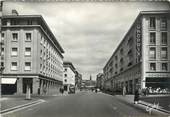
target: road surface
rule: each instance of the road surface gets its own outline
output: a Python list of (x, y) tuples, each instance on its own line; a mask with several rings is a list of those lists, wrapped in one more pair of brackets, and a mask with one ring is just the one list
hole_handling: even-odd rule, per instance
[(138, 109), (140, 108), (135, 108), (132, 104), (128, 104), (124, 102), (119, 100), (117, 97), (101, 93), (97, 93), (85, 91), (84, 92), (80, 92), (75, 94), (71, 94), (67, 96), (57, 96), (46, 100), (46, 102), (40, 104), (29, 108), (24, 109), (19, 111), (4, 115), (3, 117), (140, 117), (138, 116), (143, 117), (156, 116), (154, 115), (150, 115), (144, 110)]

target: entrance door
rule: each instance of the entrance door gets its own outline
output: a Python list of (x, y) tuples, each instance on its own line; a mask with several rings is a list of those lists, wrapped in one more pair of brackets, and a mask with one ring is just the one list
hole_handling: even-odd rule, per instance
[(31, 78), (23, 78), (23, 93), (26, 93), (27, 88), (27, 84), (30, 88), (31, 92), (32, 95), (33, 83), (33, 79)]

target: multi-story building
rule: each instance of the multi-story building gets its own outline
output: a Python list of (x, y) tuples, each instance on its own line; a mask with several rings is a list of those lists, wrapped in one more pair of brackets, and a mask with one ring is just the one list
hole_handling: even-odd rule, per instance
[(56, 38), (41, 15), (18, 15), (14, 9), (12, 15), (4, 15), (2, 18), (2, 37), (1, 41), (2, 45), (2, 54), (1, 58), (2, 60), (1, 65), (5, 68), (3, 72), (2, 85), (2, 93), (11, 93), (22, 94), (27, 92), (27, 89), (30, 89), (32, 94), (50, 94), (54, 93), (59, 92), (59, 87), (62, 86), (63, 76), (63, 56), (64, 50), (58, 42)]
[(103, 73), (99, 73), (98, 75), (97, 73), (96, 83), (96, 87), (100, 89), (103, 89), (103, 82), (104, 84), (103, 79), (103, 75), (104, 77)]
[(75, 84), (76, 88), (80, 89), (81, 87), (82, 75), (77, 71), (75, 71)]
[(113, 54), (103, 69), (104, 73), (105, 83), (105, 88), (112, 90), (121, 90), (125, 86), (128, 93), (134, 93), (135, 88), (144, 88), (148, 87), (165, 89), (166, 88), (170, 88), (170, 11), (141, 11), (134, 22)]
[(75, 80), (76, 70), (74, 66), (71, 62), (65, 62), (63, 63), (64, 69), (64, 74), (63, 83), (64, 89), (65, 91), (69, 91), (69, 89), (71, 86), (75, 86)]

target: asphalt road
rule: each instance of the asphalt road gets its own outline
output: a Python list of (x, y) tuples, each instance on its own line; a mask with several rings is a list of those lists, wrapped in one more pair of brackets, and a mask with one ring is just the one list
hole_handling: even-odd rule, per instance
[(132, 105), (123, 102), (116, 98), (116, 97), (101, 93), (87, 92), (79, 92), (79, 93), (66, 96), (57, 96), (53, 98), (47, 99), (46, 102), (40, 104), (29, 108), (5, 115), (2, 117), (141, 117), (156, 116), (154, 115), (150, 115), (146, 112), (137, 108), (136, 108)]

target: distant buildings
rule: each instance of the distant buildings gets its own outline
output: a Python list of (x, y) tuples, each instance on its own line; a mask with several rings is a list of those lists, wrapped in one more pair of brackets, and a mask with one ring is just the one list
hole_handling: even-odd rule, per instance
[(65, 91), (69, 91), (69, 87), (71, 86), (75, 86), (75, 80), (76, 74), (76, 70), (72, 63), (70, 62), (65, 62), (63, 63), (64, 69), (64, 74), (63, 83), (64, 89)]
[(96, 87), (96, 81), (92, 80), (92, 78), (90, 74), (90, 79), (88, 80), (82, 80), (81, 87), (81, 88), (86, 89), (91, 89)]
[(12, 15), (6, 15), (2, 16), (2, 32), (1, 37), (2, 35), (1, 42), (1, 64), (5, 69), (3, 70), (2, 83), (2, 94), (22, 94), (26, 93), (29, 88), (32, 94), (41, 94), (43, 95), (48, 94), (57, 93), (62, 85), (63, 77), (63, 56), (64, 50), (58, 42), (56, 38), (41, 15), (19, 15), (14, 9)]
[(161, 89), (170, 88), (170, 11), (142, 11), (137, 17), (133, 24), (115, 51), (103, 69), (104, 72), (105, 88), (106, 89), (114, 91), (122, 90), (125, 86), (128, 93), (134, 93), (135, 89), (148, 87), (157, 88), (163, 88)]
[(96, 87), (100, 89), (103, 89), (104, 83), (104, 77), (103, 73), (99, 73), (98, 75), (97, 73), (96, 83)]

